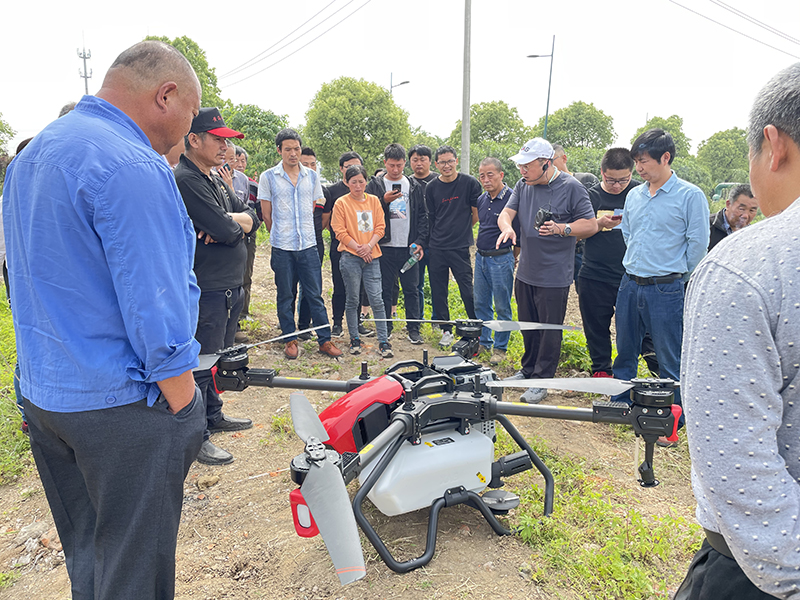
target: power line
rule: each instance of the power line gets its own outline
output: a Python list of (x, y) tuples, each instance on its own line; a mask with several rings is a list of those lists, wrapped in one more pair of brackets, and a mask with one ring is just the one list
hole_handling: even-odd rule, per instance
[(264, 68), (233, 83), (227, 85), (229, 87), (247, 80), (273, 67), (287, 59), (316, 41), (322, 37), (327, 33), (370, 3), (373, 0), (365, 0), (367, 1), (352, 12), (308, 42), (299, 48), (295, 50), (286, 56), (278, 60)]
[(792, 43), (800, 45), (800, 40), (789, 35), (767, 24), (762, 22), (751, 16), (719, 0), (709, 0), (714, 4), (770, 32)]
[(771, 45), (763, 41), (742, 32), (702, 14), (679, 3), (674, 0), (667, 0), (670, 2), (694, 14), (712, 22), (731, 31), (758, 43), (794, 58), (800, 59), (800, 57), (792, 54), (786, 51)]
[[(222, 78), (233, 75), (257, 63), (262, 61), (286, 47), (312, 31), (324, 22), (321, 22), (293, 40), (272, 52), (262, 57), (267, 52), (291, 36), (310, 22), (322, 13), (338, 0), (333, 0), (295, 29), (266, 49), (254, 57), (250, 59), (241, 65), (226, 73), (219, 76)], [(331, 14), (328, 18), (332, 17), (354, 1), (355, 0), (351, 0)]]

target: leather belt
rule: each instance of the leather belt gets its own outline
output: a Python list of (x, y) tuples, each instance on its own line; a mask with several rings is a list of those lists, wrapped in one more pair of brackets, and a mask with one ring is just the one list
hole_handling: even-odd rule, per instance
[(485, 250), (477, 249), (477, 252), (481, 255), (487, 257), (492, 257), (497, 256), (504, 255), (512, 251), (512, 247), (509, 247), (496, 250)]
[(672, 273), (666, 276), (652, 277), (639, 277), (630, 273), (626, 273), (630, 279), (639, 285), (643, 285), (666, 284), (671, 283), (683, 276), (679, 273)]
[(726, 541), (722, 535), (716, 532), (711, 531), (704, 528), (704, 532), (709, 543), (712, 548), (724, 556), (730, 559), (735, 560)]

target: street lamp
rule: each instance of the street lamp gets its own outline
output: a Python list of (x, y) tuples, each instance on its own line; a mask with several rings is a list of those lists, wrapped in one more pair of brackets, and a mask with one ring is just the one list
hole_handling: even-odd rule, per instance
[(411, 82), (407, 80), (401, 82), (397, 84), (392, 83), (393, 79), (393, 75), (394, 74), (390, 73), (390, 94), (394, 95), (393, 94), (393, 89), (400, 86), (410, 83)]
[(549, 105), (552, 76), (553, 59), (554, 55), (555, 35), (553, 35), (551, 54), (547, 55), (529, 55), (528, 58), (548, 57), (551, 59), (550, 64), (550, 71), (548, 85), (547, 103), (543, 137), (547, 140), (547, 127), (549, 112)]

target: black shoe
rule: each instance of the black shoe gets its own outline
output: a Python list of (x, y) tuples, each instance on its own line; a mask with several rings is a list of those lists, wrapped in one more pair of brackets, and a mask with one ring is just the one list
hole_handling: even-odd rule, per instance
[(334, 337), (339, 338), (343, 336), (343, 328), (341, 324), (337, 325), (333, 325), (331, 329), (331, 333), (332, 337)]
[(382, 342), (380, 345), (380, 353), (382, 358), (393, 358), (393, 353), (391, 344), (387, 342)]
[(423, 339), (419, 331), (413, 330), (408, 332), (407, 338), (413, 345), (418, 345), (423, 343)]
[(351, 355), (355, 355), (360, 354), (361, 348), (360, 339), (351, 339), (350, 343), (349, 352)]
[[(307, 341), (308, 341), (312, 339), (312, 332), (308, 332), (302, 333), (297, 336), (300, 340)], [(306, 329), (309, 327), (299, 327), (299, 330)]]
[(230, 417), (223, 414), (221, 419), (211, 427), (208, 428), (211, 433), (226, 432), (233, 432), (252, 428), (253, 424), (251, 420), (246, 418), (243, 419)]
[(232, 463), (234, 459), (232, 454), (216, 446), (207, 439), (203, 443), (196, 459), (198, 463), (209, 465), (224, 465)]
[(369, 337), (374, 335), (375, 334), (374, 330), (369, 329), (365, 326), (363, 324), (359, 324), (358, 329), (359, 335), (365, 337)]

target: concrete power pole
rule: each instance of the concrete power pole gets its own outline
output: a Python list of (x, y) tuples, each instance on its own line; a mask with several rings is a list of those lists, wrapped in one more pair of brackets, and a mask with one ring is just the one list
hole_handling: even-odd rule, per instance
[(464, 56), (463, 81), (462, 118), (461, 151), (461, 171), (468, 174), (470, 173), (470, 58), (471, 36), (471, 0), (465, 0)]
[(85, 80), (85, 94), (88, 95), (89, 94), (88, 87), (88, 79), (92, 77), (92, 70), (90, 69), (87, 70), (87, 60), (91, 58), (91, 50), (88, 51), (84, 48), (82, 52), (79, 48), (77, 51), (78, 56), (83, 60), (83, 71), (79, 70), (79, 76)]

